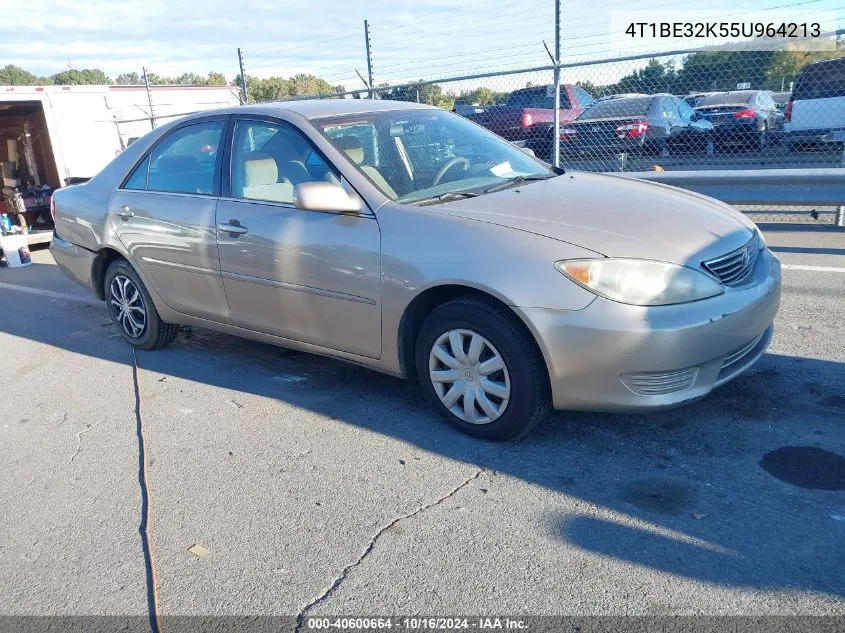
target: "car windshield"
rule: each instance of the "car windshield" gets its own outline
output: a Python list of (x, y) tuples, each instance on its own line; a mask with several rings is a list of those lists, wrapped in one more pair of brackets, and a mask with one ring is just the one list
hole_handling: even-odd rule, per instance
[(709, 95), (705, 97), (699, 102), (698, 107), (706, 106), (729, 105), (740, 105), (752, 102), (756, 96), (756, 93), (740, 92), (736, 93), (726, 93)]
[(577, 120), (588, 120), (606, 118), (620, 117), (641, 116), (646, 114), (652, 101), (653, 97), (647, 96), (648, 97), (610, 99), (598, 102), (580, 115)]
[(458, 195), (482, 193), (489, 189), (529, 180), (554, 177), (555, 172), (508, 142), (459, 116), (441, 110), (423, 109), (376, 112), (318, 119), (313, 123), (332, 144), (346, 155), (359, 171), (392, 200), (404, 203), (416, 203), (444, 200)]

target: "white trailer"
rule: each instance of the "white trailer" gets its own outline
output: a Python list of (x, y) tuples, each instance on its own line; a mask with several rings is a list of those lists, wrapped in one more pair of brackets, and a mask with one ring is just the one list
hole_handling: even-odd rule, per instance
[(165, 122), (177, 116), (198, 111), (230, 106), (239, 104), (239, 93), (236, 87), (152, 86), (149, 94), (144, 86), (74, 86), (0, 86), (0, 162), (24, 162), (28, 174), (33, 177), (36, 185), (63, 186), (68, 178), (85, 178), (93, 176), (132, 140), (148, 132), (156, 123)]

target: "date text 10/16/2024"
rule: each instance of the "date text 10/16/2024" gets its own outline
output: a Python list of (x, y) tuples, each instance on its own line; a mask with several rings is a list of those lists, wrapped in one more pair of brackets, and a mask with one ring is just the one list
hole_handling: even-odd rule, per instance
[(430, 617), (402, 617), (356, 618), (352, 617), (334, 618), (307, 618), (306, 627), (311, 630), (389, 630), (395, 628), (402, 630), (459, 630), (463, 629), (492, 630), (525, 630), (529, 628), (528, 623), (523, 619), (504, 617), (452, 618)]

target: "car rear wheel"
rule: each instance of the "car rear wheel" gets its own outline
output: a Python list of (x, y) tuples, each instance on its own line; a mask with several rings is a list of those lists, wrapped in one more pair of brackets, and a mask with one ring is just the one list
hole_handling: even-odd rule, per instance
[(145, 286), (138, 275), (126, 261), (121, 259), (112, 263), (107, 270), (104, 281), (104, 292), (111, 320), (116, 325), (124, 339), (135, 347), (142, 349), (153, 349), (164, 346), (172, 342), (178, 333), (180, 326), (162, 321)]
[(762, 152), (768, 147), (769, 143), (769, 138), (768, 129), (765, 123), (758, 133), (757, 146), (758, 151)]
[(415, 350), (415, 363), (418, 380), (423, 391), (434, 406), (453, 426), (470, 435), (496, 441), (522, 439), (550, 412), (550, 398), (545, 365), (530, 335), (517, 317), (506, 308), (484, 299), (465, 297), (450, 301), (436, 308), (425, 321), (417, 338)]

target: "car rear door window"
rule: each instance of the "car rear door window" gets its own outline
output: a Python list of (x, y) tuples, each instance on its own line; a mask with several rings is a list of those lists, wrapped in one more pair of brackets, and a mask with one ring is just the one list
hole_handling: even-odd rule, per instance
[(233, 198), (293, 204), (293, 192), (296, 185), (308, 182), (340, 182), (335, 170), (325, 162), (309, 142), (293, 129), (281, 123), (244, 119), (236, 122), (231, 169), (231, 185)]
[(149, 169), (147, 181), (147, 190), (152, 191), (212, 195), (214, 191), (216, 162), (224, 125), (223, 119), (216, 119), (178, 128), (163, 139), (152, 151), (149, 157)]

